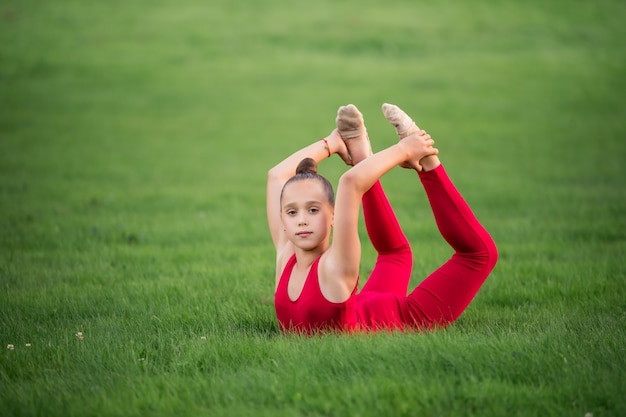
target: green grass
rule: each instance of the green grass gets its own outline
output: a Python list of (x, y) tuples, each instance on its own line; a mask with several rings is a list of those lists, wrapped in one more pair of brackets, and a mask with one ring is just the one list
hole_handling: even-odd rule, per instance
[[(618, 416), (626, 414), (626, 185), (626, 106), (625, 4), (621, 2), (511, 1), (440, 2), (306, 1), (28, 1), (4, 0), (0, 6), (0, 388), (0, 415), (88, 416), (92, 415), (427, 416)], [(473, 303), (452, 328), (429, 334), (388, 334), (303, 338), (280, 335), (273, 311), (274, 253), (265, 221), (264, 190), (267, 169), (286, 155), (331, 131), (337, 106), (353, 102), (364, 112), (375, 150), (396, 140), (379, 109), (384, 101), (401, 105), (434, 137), (450, 175), (498, 244), (501, 260)], [(415, 175), (397, 169), (382, 180), (416, 253), (413, 286), (451, 255), (436, 229)], [(345, 168), (336, 159), (323, 164), (321, 170), (334, 182)], [(374, 254), (364, 235), (363, 275), (373, 266)]]

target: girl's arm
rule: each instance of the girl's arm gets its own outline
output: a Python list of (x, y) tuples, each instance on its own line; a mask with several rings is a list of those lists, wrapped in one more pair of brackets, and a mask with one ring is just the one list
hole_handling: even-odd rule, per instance
[(266, 203), (268, 223), (273, 242), (276, 249), (279, 253), (284, 249), (288, 242), (287, 236), (284, 232), (280, 216), (281, 209), (280, 202), (280, 196), (284, 185), (295, 173), (297, 165), (304, 159), (308, 157), (313, 159), (318, 163), (332, 155), (333, 153), (337, 153), (345, 162), (349, 164), (349, 157), (344, 143), (335, 129), (329, 136), (310, 145), (296, 152), (269, 170), (266, 193)]
[(394, 145), (369, 157), (350, 169), (340, 178), (336, 196), (334, 222), (333, 242), (326, 254), (324, 263), (320, 265), (320, 278), (325, 294), (329, 301), (342, 302), (349, 298), (357, 283), (361, 256), (361, 250), (358, 232), (358, 218), (362, 196), (387, 172), (396, 166), (404, 162), (416, 163), (425, 156), (438, 154), (438, 150), (432, 147), (434, 143), (430, 137), (424, 131), (406, 138)]

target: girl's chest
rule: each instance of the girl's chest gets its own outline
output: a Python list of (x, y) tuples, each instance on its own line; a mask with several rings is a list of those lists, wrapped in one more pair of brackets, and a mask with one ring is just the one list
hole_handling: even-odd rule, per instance
[(289, 278), (287, 289), (288, 296), (290, 300), (294, 302), (298, 300), (305, 288), (310, 270), (310, 268), (299, 270), (295, 267)]

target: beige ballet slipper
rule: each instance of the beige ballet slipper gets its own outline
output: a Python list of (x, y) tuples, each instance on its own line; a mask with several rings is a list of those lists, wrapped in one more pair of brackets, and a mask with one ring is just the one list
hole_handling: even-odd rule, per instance
[(352, 160), (353, 165), (358, 163), (372, 154), (371, 145), (367, 133), (362, 113), (352, 103), (338, 108), (336, 122), (337, 129), (345, 143)]
[(397, 106), (389, 103), (384, 103), (382, 106), (382, 110), (385, 117), (394, 127), (400, 139), (402, 139), (412, 134), (420, 131), (419, 127), (415, 123), (404, 111)]
[[(382, 110), (385, 117), (394, 127), (400, 139), (405, 138), (413, 134), (419, 133), (421, 129), (416, 124), (404, 111), (397, 106), (389, 103), (384, 103), (382, 106)], [(418, 163), (406, 161), (400, 164), (401, 167), (409, 169), (414, 169), (418, 171), (435, 169), (440, 163), (439, 159), (436, 155), (433, 155), (422, 158)]]
[(348, 105), (339, 107), (336, 119), (336, 125), (339, 132), (343, 139), (349, 139), (361, 136), (366, 136), (366, 130), (363, 116), (356, 106), (349, 104)]

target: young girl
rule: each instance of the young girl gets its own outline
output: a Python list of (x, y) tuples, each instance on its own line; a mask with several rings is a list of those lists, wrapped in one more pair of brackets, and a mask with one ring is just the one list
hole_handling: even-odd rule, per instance
[[(496, 263), (497, 251), (493, 241), (449, 179), (437, 156), (438, 152), (430, 135), (417, 127), (411, 118), (395, 105), (383, 104), (383, 114), (395, 128), (401, 141), (373, 155), (361, 113), (354, 105), (339, 107), (336, 121), (337, 127), (329, 136), (298, 151), (271, 169), (268, 174), (267, 193), (267, 212), (270, 231), (277, 252), (275, 299), (276, 314), (282, 330), (309, 334), (327, 330), (358, 331), (429, 329), (446, 326), (455, 321), (471, 301)], [(397, 165), (416, 170), (425, 190), (441, 234), (454, 250), (452, 257), (429, 276), (407, 296), (408, 286), (412, 270), (412, 254), (410, 245), (401, 229), (379, 181), (384, 174)], [(361, 250), (358, 232), (358, 219), (361, 202), (368, 235), (378, 254), (376, 264), (362, 291), (357, 294)], [(351, 167), (340, 179), (335, 200), (331, 183), (317, 173), (317, 163), (336, 153)]]

